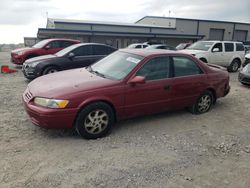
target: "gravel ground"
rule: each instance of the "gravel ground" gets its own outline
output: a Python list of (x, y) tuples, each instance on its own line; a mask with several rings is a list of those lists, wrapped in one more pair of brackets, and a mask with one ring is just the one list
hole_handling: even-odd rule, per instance
[(23, 187), (27, 188), (42, 187), (46, 188), (53, 187), (73, 188), (84, 187), (170, 187), (187, 188), (205, 187), (250, 188), (250, 182), (250, 94), (250, 87), (242, 86), (237, 80), (237, 73), (231, 74), (231, 92), (227, 97), (220, 99), (210, 112), (202, 115), (192, 115), (184, 110), (139, 118), (118, 123), (110, 135), (104, 138), (95, 140), (86, 140), (82, 139), (72, 131), (45, 130), (35, 126), (30, 122), (22, 105), (21, 96), (27, 85), (20, 68), (10, 64), (9, 59), (9, 54), (0, 52), (0, 65), (6, 64), (18, 69), (17, 73), (5, 75), (0, 74), (0, 187)]

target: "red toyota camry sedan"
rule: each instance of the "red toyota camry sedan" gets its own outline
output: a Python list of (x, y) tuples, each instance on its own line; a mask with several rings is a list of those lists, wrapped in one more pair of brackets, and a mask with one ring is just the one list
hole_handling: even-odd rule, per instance
[(91, 139), (102, 137), (110, 131), (114, 123), (120, 120), (140, 116), (152, 114), (175, 109), (179, 109), (187, 107), (192, 113), (199, 114), (207, 112), (218, 98), (226, 96), (230, 90), (229, 81), (229, 75), (225, 68), (215, 65), (205, 64), (194, 57), (177, 51), (134, 49), (122, 49), (112, 54), (92, 65), (86, 68), (77, 69), (55, 73), (40, 77), (29, 84), (23, 95), (23, 99), (26, 110), (34, 124), (46, 128), (73, 128), (84, 138)]

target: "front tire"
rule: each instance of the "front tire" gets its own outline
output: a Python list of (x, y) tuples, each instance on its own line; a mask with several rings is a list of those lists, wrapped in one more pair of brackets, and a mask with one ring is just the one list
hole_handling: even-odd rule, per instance
[(89, 139), (94, 139), (102, 137), (106, 135), (111, 129), (114, 123), (114, 113), (111, 107), (107, 104), (103, 102), (96, 102), (90, 104), (82, 109), (78, 115), (75, 122), (75, 129), (78, 134), (84, 138)]
[(196, 114), (201, 114), (205, 113), (209, 111), (213, 103), (213, 96), (211, 92), (209, 91), (205, 91), (198, 99), (195, 104), (190, 107), (189, 109), (191, 113)]

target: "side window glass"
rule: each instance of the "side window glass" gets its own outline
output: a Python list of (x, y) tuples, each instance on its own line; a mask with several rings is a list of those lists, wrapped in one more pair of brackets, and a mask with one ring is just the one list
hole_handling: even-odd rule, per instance
[(214, 45), (213, 49), (218, 48), (220, 53), (221, 51), (222, 53), (222, 43), (218, 43)]
[(174, 73), (175, 77), (179, 77), (183, 76), (194, 75), (201, 74), (202, 72), (200, 68), (196, 65), (196, 63), (189, 59), (185, 57), (173, 57), (174, 67)]
[(236, 43), (236, 51), (244, 51), (244, 46), (242, 44), (238, 43)]
[(87, 46), (83, 46), (79, 47), (76, 49), (72, 51), (75, 55), (76, 56), (84, 56), (93, 55), (92, 50), (92, 46), (90, 45), (85, 45)]
[(138, 71), (136, 75), (139, 76), (143, 76), (147, 79), (145, 80), (153, 80), (164, 79), (169, 77), (169, 61), (170, 63), (169, 57), (165, 56), (164, 57), (160, 57), (154, 58), (150, 60)]
[(73, 45), (73, 43), (69, 41), (61, 41), (61, 48), (65, 48), (69, 46)]
[(94, 45), (93, 47), (94, 53), (94, 55), (106, 55), (110, 53), (110, 48), (105, 46)]
[(59, 41), (53, 41), (51, 42), (46, 46), (50, 46), (50, 48), (60, 48), (60, 44)]
[(233, 52), (234, 50), (234, 44), (232, 43), (224, 43), (225, 47), (225, 52)]

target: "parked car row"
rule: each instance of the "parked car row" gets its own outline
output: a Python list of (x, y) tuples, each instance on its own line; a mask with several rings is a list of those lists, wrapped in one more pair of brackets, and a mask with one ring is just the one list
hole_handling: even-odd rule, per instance
[[(117, 121), (130, 118), (183, 108), (187, 108), (191, 113), (198, 114), (208, 112), (216, 100), (227, 95), (230, 91), (229, 80), (229, 74), (226, 68), (231, 71), (236, 71), (244, 61), (244, 53), (242, 49), (242, 43), (221, 41), (200, 41), (191, 45), (184, 50), (177, 50), (168, 45), (151, 43), (134, 44), (127, 48), (118, 50), (114, 48), (103, 44), (89, 43), (81, 43), (73, 40), (73, 44), (53, 54), (27, 59), (24, 63), (22, 69), (25, 77), (29, 79), (37, 78), (29, 83), (23, 94), (23, 100), (25, 108), (33, 124), (44, 128), (63, 129), (67, 128), (75, 129), (78, 134), (87, 139), (95, 139), (106, 135)], [(244, 84), (250, 84), (250, 64), (245, 65), (239, 74), (239, 81)], [(40, 42), (43, 50), (50, 49), (52, 39)]]

